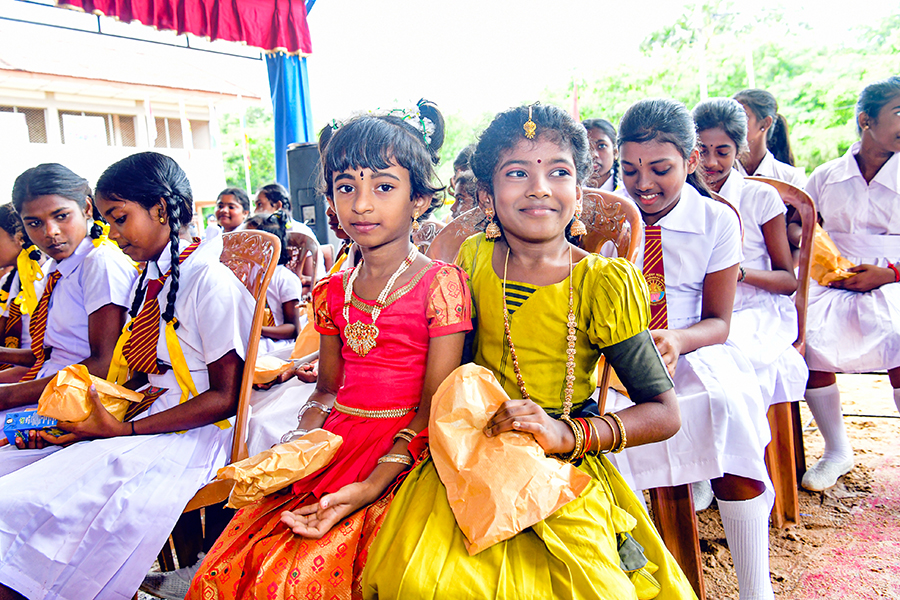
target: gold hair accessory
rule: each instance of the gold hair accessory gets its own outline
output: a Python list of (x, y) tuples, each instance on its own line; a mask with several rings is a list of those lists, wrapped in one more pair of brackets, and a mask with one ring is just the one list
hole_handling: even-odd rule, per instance
[(584, 236), (587, 232), (585, 225), (580, 219), (582, 212), (583, 206), (580, 201), (575, 212), (573, 221), (570, 228), (570, 235), (577, 237)]
[(484, 212), (489, 222), (485, 230), (486, 239), (490, 239), (492, 240), (501, 237), (501, 231), (494, 219), (494, 212), (493, 208), (489, 207)]
[(525, 132), (525, 137), (528, 139), (532, 139), (535, 137), (536, 129), (536, 125), (532, 119), (532, 111), (533, 105), (528, 107), (529, 113), (529, 119), (524, 123), (523, 128)]
[(417, 209), (414, 213), (412, 223), (412, 230), (414, 233), (419, 231), (421, 226), (419, 222), (418, 221), (419, 213)]

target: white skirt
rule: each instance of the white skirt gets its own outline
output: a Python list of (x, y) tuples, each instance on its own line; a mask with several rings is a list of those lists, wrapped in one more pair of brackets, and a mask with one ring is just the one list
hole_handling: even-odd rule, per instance
[(737, 347), (753, 366), (766, 408), (772, 404), (795, 401), (803, 398), (808, 378), (808, 369), (804, 358), (793, 346), (798, 331), (797, 314), (793, 302), (786, 296), (760, 292), (753, 297), (751, 302), (746, 302), (744, 307), (733, 313), (728, 341)]
[(134, 594), (189, 500), (228, 461), (233, 428), (222, 430), (213, 424), (178, 434), (165, 434), (93, 440), (48, 452), (32, 463), (0, 477), (0, 582), (31, 599), (83, 598), (130, 599)]
[(269, 449), (280, 442), (281, 437), (287, 432), (297, 428), (298, 422), (298, 413), (316, 387), (316, 383), (306, 383), (294, 378), (289, 381), (266, 390), (254, 390), (251, 395), (251, 412), (248, 424), (248, 451), (250, 456)]
[[(764, 459), (764, 450), (770, 439), (764, 405), (752, 366), (738, 349), (728, 343), (703, 347), (679, 358), (674, 379), (681, 415), (682, 427), (673, 437), (663, 441), (625, 449), (622, 453), (610, 456), (623, 476), (635, 490), (686, 484), (721, 477), (726, 473), (764, 482), (772, 499), (771, 487)], [(633, 405), (627, 397), (610, 389), (606, 410), (618, 411)]]
[(808, 322), (806, 359), (811, 371), (858, 373), (900, 367), (900, 283), (891, 283), (866, 293), (861, 293), (820, 286), (814, 280), (810, 285), (808, 312)]

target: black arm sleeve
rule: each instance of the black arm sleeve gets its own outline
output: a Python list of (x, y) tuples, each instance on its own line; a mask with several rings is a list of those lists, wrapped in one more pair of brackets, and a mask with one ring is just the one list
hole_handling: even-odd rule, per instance
[(638, 403), (672, 389), (674, 385), (649, 331), (645, 330), (636, 335), (603, 349), (603, 353), (626, 388), (632, 401)]

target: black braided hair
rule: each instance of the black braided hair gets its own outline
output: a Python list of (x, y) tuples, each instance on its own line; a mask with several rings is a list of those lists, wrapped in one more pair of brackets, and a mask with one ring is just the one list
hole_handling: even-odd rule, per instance
[[(614, 148), (618, 148), (617, 139), (618, 134), (614, 125), (606, 119), (598, 118), (592, 118), (581, 121), (586, 130), (597, 129), (608, 137)], [(618, 177), (619, 162), (617, 157), (614, 157), (611, 174), (613, 183), (613, 191), (618, 186), (617, 175)]]
[[(97, 195), (121, 201), (136, 202), (149, 211), (162, 205), (164, 217), (170, 228), (171, 273), (169, 277), (170, 288), (167, 297), (167, 304), (162, 316), (167, 323), (175, 318), (175, 303), (179, 286), (180, 269), (179, 260), (179, 234), (188, 227), (193, 217), (193, 198), (190, 184), (185, 173), (172, 158), (155, 152), (142, 152), (130, 156), (115, 163), (105, 170), (97, 182)], [(141, 302), (136, 297), (131, 309), (136, 316), (135, 307), (139, 310)]]
[[(21, 240), (23, 248), (31, 247), (32, 243), (25, 232), (23, 223), (19, 215), (11, 203), (0, 206), (0, 226), (14, 241), (19, 235)], [(11, 288), (13, 280), (17, 272), (17, 265), (14, 264), (1, 290), (8, 294)], [(28, 256), (33, 260), (40, 260), (41, 254), (40, 250), (34, 249)]]
[(90, 236), (94, 239), (98, 239), (103, 233), (100, 224), (105, 222), (94, 203), (91, 188), (87, 180), (79, 176), (63, 165), (56, 163), (45, 163), (29, 169), (19, 175), (14, 185), (12, 196), (12, 202), (17, 212), (21, 213), (25, 203), (41, 196), (50, 195), (58, 195), (73, 201), (83, 210), (90, 199), (92, 203), (92, 218), (94, 222), (89, 232)]
[(246, 229), (260, 230), (276, 235), (279, 239), (281, 243), (281, 254), (279, 258), (278, 264), (281, 265), (287, 264), (292, 259), (292, 253), (291, 248), (288, 243), (287, 217), (281, 212), (277, 212), (270, 215), (260, 214), (255, 215), (246, 220), (244, 224)]

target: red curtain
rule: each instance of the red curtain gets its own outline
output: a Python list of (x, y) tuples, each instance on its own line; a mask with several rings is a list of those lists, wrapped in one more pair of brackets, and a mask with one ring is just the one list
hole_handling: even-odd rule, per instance
[(174, 30), (180, 34), (186, 32), (216, 40), (241, 41), (264, 50), (278, 50), (296, 54), (310, 54), (312, 50), (304, 0), (57, 0), (57, 5), (72, 7), (91, 13), (115, 17), (125, 22), (137, 21), (161, 30)]

